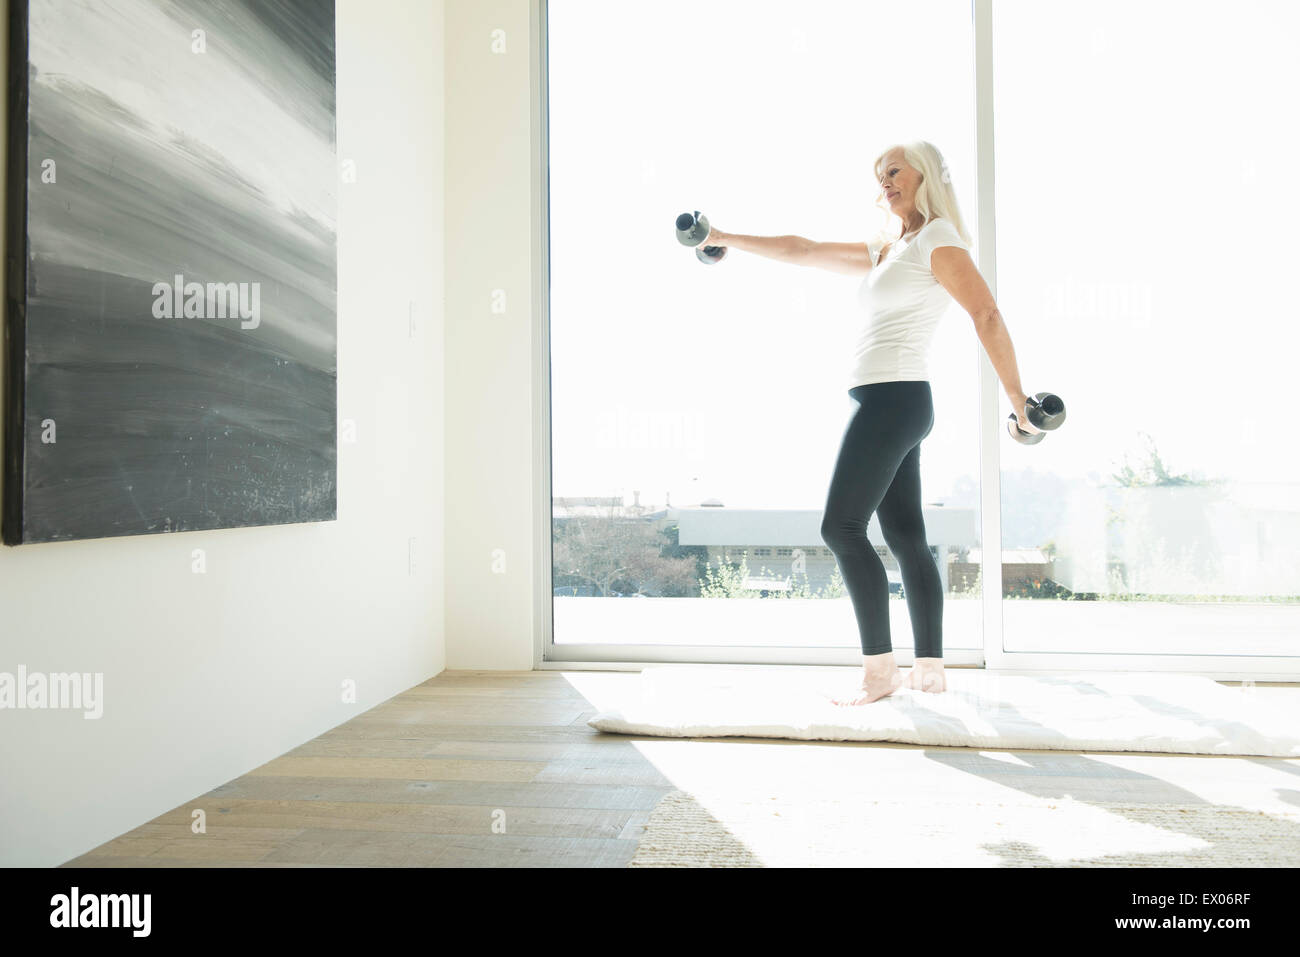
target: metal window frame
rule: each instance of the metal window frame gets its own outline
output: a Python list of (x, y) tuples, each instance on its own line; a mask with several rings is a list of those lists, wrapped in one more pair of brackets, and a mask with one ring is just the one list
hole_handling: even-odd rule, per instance
[[(534, 411), (533, 450), (536, 525), (534, 531), (535, 575), (534, 668), (540, 670), (636, 670), (656, 662), (744, 665), (861, 665), (857, 648), (784, 648), (554, 643), (551, 530), (552, 508), (550, 321), (550, 236), (547, 0), (530, 0), (531, 37), (532, 198)], [(1079, 672), (1140, 671), (1175, 672), (1227, 680), (1300, 681), (1300, 656), (1013, 652), (1005, 648), (1002, 589), (1000, 472), (1001, 408), (999, 379), (985, 351), (976, 345), (980, 415), (981, 549), (983, 649), (945, 651), (945, 665), (982, 667), (1004, 673), (1054, 671)], [(995, 297), (997, 292), (993, 78), (993, 0), (971, 0), (976, 130), (976, 177), (979, 268)], [(911, 652), (899, 651), (899, 664), (910, 664)]]

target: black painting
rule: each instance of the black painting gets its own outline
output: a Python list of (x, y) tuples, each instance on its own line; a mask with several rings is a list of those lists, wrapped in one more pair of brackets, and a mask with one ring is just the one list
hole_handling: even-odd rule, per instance
[(5, 383), (4, 541), (9, 544), (331, 520), (336, 510), (336, 207), (334, 2), (326, 0), (12, 0), (10, 34)]

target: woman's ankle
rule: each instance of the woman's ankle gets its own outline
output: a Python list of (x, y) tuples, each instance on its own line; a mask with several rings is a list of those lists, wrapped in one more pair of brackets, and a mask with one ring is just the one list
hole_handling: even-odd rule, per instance
[(869, 655), (863, 655), (863, 673), (864, 679), (878, 680), (898, 673), (899, 669), (892, 651), (884, 653)]

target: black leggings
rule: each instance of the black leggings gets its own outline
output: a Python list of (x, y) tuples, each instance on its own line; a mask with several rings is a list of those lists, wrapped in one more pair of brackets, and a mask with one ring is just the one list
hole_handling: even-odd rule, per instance
[(821, 527), (822, 538), (835, 555), (858, 621), (862, 654), (873, 655), (891, 651), (888, 580), (883, 562), (866, 536), (870, 515), (876, 512), (884, 540), (899, 563), (914, 639), (914, 657), (942, 657), (942, 587), (937, 563), (928, 546), (922, 514), (919, 458), (921, 441), (930, 433), (935, 418), (929, 381), (882, 381), (852, 388), (848, 393), (858, 404), (845, 431), (831, 481)]

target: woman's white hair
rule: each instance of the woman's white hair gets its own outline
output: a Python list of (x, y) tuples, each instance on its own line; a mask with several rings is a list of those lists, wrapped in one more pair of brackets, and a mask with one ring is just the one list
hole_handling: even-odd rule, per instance
[[(967, 230), (961, 215), (948, 166), (941, 153), (932, 143), (921, 139), (888, 147), (877, 156), (872, 165), (876, 183), (880, 184), (884, 160), (891, 151), (901, 148), (906, 162), (921, 173), (922, 179), (915, 196), (915, 207), (926, 223), (939, 216), (951, 222), (963, 240), (973, 246), (974, 242)], [(901, 222), (885, 200), (885, 192), (882, 188), (877, 196), (875, 205), (885, 213), (887, 224), (891, 219)], [(900, 230), (895, 230), (888, 238), (895, 238)]]

